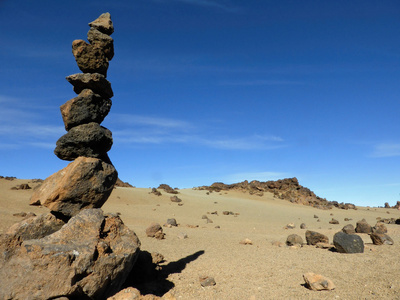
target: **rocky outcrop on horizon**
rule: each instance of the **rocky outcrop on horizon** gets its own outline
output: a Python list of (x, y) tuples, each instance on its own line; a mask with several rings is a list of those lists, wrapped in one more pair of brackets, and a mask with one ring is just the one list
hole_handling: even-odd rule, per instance
[(104, 299), (118, 292), (131, 272), (140, 250), (140, 242), (135, 233), (123, 224), (118, 215), (109, 214), (105, 215), (100, 208), (108, 199), (118, 178), (118, 174), (107, 154), (113, 143), (111, 132), (100, 125), (110, 111), (112, 91), (110, 83), (105, 79), (109, 63), (114, 54), (113, 40), (109, 35), (114, 31), (109, 12), (89, 24), (90, 28), (88, 35), (89, 44), (82, 40), (76, 40), (71, 44), (78, 67), (85, 73), (68, 76), (67, 80), (72, 84), (78, 96), (68, 101), (60, 107), (62, 116), (67, 133), (58, 140), (54, 153), (62, 160), (73, 161), (68, 166), (50, 176), (34, 190), (30, 201), (30, 205), (42, 205), (50, 209), (50, 213), (25, 219), (9, 228), (6, 234), (0, 235), (0, 299)]
[(210, 186), (202, 186), (195, 189), (206, 190), (210, 192), (218, 192), (232, 190), (247, 192), (251, 195), (255, 195), (262, 196), (266, 192), (274, 193), (274, 197), (281, 199), (291, 201), (289, 202), (312, 206), (321, 209), (330, 209), (333, 207), (344, 209), (356, 209), (355, 204), (345, 203), (339, 203), (335, 201), (329, 201), (314, 194), (314, 192), (307, 188), (300, 185), (296, 177), (293, 178), (288, 178), (275, 181), (271, 181), (261, 182), (256, 180), (249, 182), (247, 180), (242, 182), (228, 185), (223, 183), (218, 182), (214, 183)]

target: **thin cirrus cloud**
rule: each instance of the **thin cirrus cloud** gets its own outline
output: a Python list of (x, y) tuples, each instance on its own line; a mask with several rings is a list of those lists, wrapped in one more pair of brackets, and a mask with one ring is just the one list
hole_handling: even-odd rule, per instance
[(217, 149), (234, 150), (265, 150), (285, 147), (284, 140), (279, 137), (271, 135), (260, 135), (256, 134), (238, 137), (234, 137), (224, 134), (223, 137), (210, 133), (203, 128), (199, 128), (189, 122), (175, 119), (123, 114), (114, 115), (110, 120), (113, 126), (118, 124), (119, 128), (123, 127), (124, 129), (113, 130), (113, 136), (116, 143), (120, 143), (133, 145), (156, 144), (185, 144), (191, 146), (199, 146)]
[(400, 143), (381, 143), (374, 146), (374, 149), (371, 155), (371, 157), (393, 157), (400, 156)]

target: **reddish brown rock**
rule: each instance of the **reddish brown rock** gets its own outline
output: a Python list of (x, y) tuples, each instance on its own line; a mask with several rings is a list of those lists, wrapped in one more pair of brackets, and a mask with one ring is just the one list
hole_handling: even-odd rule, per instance
[(365, 219), (361, 219), (363, 220), (357, 222), (356, 225), (355, 231), (358, 233), (364, 233), (368, 234), (372, 232), (372, 226), (368, 224), (366, 220)]
[(47, 207), (51, 210), (59, 213), (65, 216), (70, 217), (76, 215), (81, 209), (88, 208), (100, 208), (108, 198), (112, 190), (118, 175), (116, 170), (112, 165), (95, 158), (79, 157), (65, 168), (47, 178), (34, 192), (31, 198), (31, 205), (40, 204)]
[(320, 233), (313, 231), (307, 230), (305, 234), (307, 245), (316, 245), (316, 244), (321, 242), (324, 243), (329, 243), (329, 238), (326, 236)]
[(72, 128), (83, 124), (87, 124), (93, 122), (100, 124), (108, 114), (111, 108), (112, 103), (110, 99), (106, 99), (95, 93), (89, 89), (85, 89), (76, 97), (68, 101), (62, 105), (60, 107), (61, 112), (64, 123), (65, 128), (68, 132)]
[(113, 58), (114, 54), (114, 48), (113, 39), (108, 35), (101, 32), (95, 28), (90, 28), (90, 29), (87, 35), (88, 36), (88, 40), (90, 44), (96, 47), (100, 48), (104, 51), (105, 55), (109, 61)]
[(349, 225), (345, 225), (342, 229), (343, 232), (347, 234), (354, 234), (356, 233), (355, 230), (354, 226), (351, 224), (347, 224)]
[(372, 226), (372, 232), (374, 233), (383, 234), (387, 233), (387, 229), (386, 225), (382, 222), (378, 222), (373, 228)]
[(68, 133), (62, 136), (56, 143), (56, 147), (54, 152), (60, 159), (70, 161), (82, 156), (86, 157), (99, 158), (106, 160), (107, 152), (111, 149), (113, 142), (111, 131), (101, 126), (97, 123), (92, 122), (90, 123), (81, 125), (71, 128)]
[(72, 44), (72, 52), (79, 68), (83, 73), (98, 73), (107, 76), (107, 71), (109, 64), (108, 60), (105, 53), (104, 53), (103, 49), (97, 47), (87, 43), (83, 40), (75, 40)]
[(325, 290), (331, 290), (335, 289), (335, 286), (333, 282), (329, 279), (319, 274), (315, 274), (315, 273), (310, 272), (304, 274), (303, 277), (304, 278), (306, 287), (312, 290), (318, 291)]
[(66, 77), (67, 81), (73, 85), (73, 89), (75, 93), (79, 94), (85, 89), (90, 89), (96, 94), (98, 94), (103, 97), (108, 99), (113, 97), (113, 92), (111, 87), (111, 83), (107, 80), (106, 80), (105, 76), (98, 73), (77, 73), (79, 74), (74, 74)]
[(113, 22), (112, 22), (110, 14), (108, 12), (102, 14), (95, 20), (88, 24), (92, 28), (94, 28), (105, 34), (110, 35), (114, 32), (114, 29)]
[(104, 215), (100, 209), (89, 209), (83, 211), (73, 218), (59, 230), (52, 234), (40, 239), (34, 239), (22, 241), (17, 239), (10, 239), (10, 236), (3, 236), (0, 245), (0, 279), (2, 288), (0, 290), (0, 299), (53, 299), (63, 297), (70, 299), (105, 299), (119, 291), (123, 283), (132, 269), (139, 251), (140, 242), (134, 232), (125, 226), (118, 216), (110, 215)]
[(377, 233), (375, 232), (370, 234), (371, 239), (374, 245), (393, 245), (394, 243), (393, 239), (391, 237), (384, 233)]
[(149, 237), (153, 237), (157, 239), (164, 239), (165, 235), (163, 232), (163, 230), (160, 224), (156, 223), (152, 223), (146, 230), (146, 235)]

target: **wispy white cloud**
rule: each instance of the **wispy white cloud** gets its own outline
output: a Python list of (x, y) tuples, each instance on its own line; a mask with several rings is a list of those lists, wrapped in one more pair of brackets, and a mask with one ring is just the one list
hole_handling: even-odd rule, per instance
[(283, 172), (277, 172), (266, 171), (262, 172), (254, 172), (236, 173), (227, 175), (223, 177), (223, 182), (231, 184), (232, 183), (234, 183), (241, 182), (245, 180), (252, 181), (252, 180), (263, 181), (275, 180), (282, 179), (288, 177), (288, 174)]
[(244, 136), (236, 136), (212, 134), (204, 128), (195, 125), (187, 121), (180, 120), (161, 117), (130, 115), (126, 114), (122, 115), (121, 114), (110, 118), (111, 123), (122, 129), (113, 130), (113, 137), (116, 143), (121, 143), (134, 145), (153, 144), (182, 144), (194, 146), (199, 146), (217, 149), (236, 150), (265, 150), (285, 147), (285, 141), (280, 137), (272, 135), (263, 135), (255, 134)]
[(374, 146), (373, 153), (372, 151), (371, 157), (391, 157), (400, 156), (400, 143), (382, 143), (374, 145)]

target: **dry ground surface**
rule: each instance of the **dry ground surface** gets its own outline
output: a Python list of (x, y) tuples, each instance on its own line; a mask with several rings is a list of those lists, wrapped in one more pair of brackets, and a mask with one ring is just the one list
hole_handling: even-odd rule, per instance
[[(164, 255), (166, 261), (164, 265), (174, 265), (180, 268), (170, 268), (171, 272), (166, 279), (171, 287), (170, 292), (178, 299), (400, 299), (400, 225), (388, 225), (388, 234), (395, 241), (394, 245), (374, 246), (367, 234), (360, 234), (365, 243), (365, 254), (342, 254), (306, 245), (302, 248), (280, 247), (271, 244), (276, 241), (284, 243), (288, 235), (295, 233), (305, 238), (305, 229), (300, 229), (299, 224), (306, 223), (307, 229), (320, 232), (328, 236), (331, 242), (334, 234), (347, 224), (354, 224), (364, 218), (372, 225), (376, 225), (376, 218), (400, 218), (400, 211), (393, 209), (359, 207), (357, 210), (321, 210), (273, 198), (272, 193), (261, 196), (253, 196), (239, 192), (209, 193), (190, 189), (180, 190), (178, 196), (182, 201), (182, 206), (170, 201), (171, 195), (162, 191), (162, 197), (150, 194), (151, 189), (133, 188), (116, 188), (103, 208), (105, 212), (120, 213), (122, 219), (127, 226), (136, 232), (142, 243), (142, 250), (150, 252), (158, 252)], [(4, 232), (9, 226), (21, 219), (12, 214), (22, 212), (46, 213), (47, 209), (28, 205), (32, 190), (11, 190), (11, 187), (27, 182), (33, 187), (37, 185), (28, 180), (15, 180), (11, 181), (0, 179), (0, 232)], [(332, 280), (336, 286), (336, 290), (316, 292), (305, 289), (302, 275), (308, 271), (324, 275)], [(164, 227), (165, 240), (157, 240), (146, 236), (145, 230), (153, 221), (164, 225), (168, 218), (175, 218), (180, 226), (170, 228)], [(202, 287), (199, 282), (199, 276), (214, 276), (217, 285), (209, 287)], [(250, 239), (254, 245), (243, 245), (238, 243), (245, 238)], [(339, 225), (328, 224), (332, 217), (340, 221)], [(296, 229), (283, 229), (289, 223), (295, 223)], [(222, 211), (231, 211), (239, 215), (223, 215)], [(188, 238), (182, 240), (177, 236), (181, 233), (187, 234)], [(214, 223), (207, 223), (202, 215), (207, 215)], [(346, 223), (343, 218), (352, 218)], [(313, 216), (318, 215), (320, 222)], [(187, 225), (199, 225), (194, 228)], [(217, 211), (218, 215), (210, 213)]]

